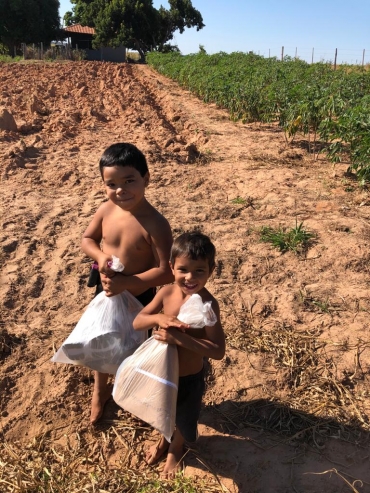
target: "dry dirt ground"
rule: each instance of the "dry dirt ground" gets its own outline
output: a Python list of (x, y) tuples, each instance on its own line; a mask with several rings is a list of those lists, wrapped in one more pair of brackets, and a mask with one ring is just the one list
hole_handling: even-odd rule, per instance
[[(220, 490), (234, 492), (325, 492), (370, 491), (370, 380), (369, 292), (370, 196), (346, 171), (346, 163), (334, 167), (322, 158), (315, 162), (308, 153), (303, 139), (287, 147), (282, 132), (274, 126), (233, 123), (222, 109), (206, 105), (147, 66), (80, 62), (60, 64), (0, 64), (0, 140), (2, 220), (1, 261), (0, 407), (2, 440), (27, 444), (41, 435), (57, 446), (77, 439), (90, 453), (92, 463), (111, 468), (130, 449), (130, 465), (146, 473), (142, 455), (148, 441), (156, 439), (156, 433), (109, 401), (101, 424), (93, 431), (88, 426), (92, 373), (85, 368), (50, 363), (51, 356), (74, 327), (94, 293), (86, 286), (90, 262), (80, 250), (80, 237), (104, 196), (97, 165), (102, 151), (114, 141), (133, 142), (146, 154), (152, 178), (146, 196), (168, 219), (175, 234), (197, 227), (211, 236), (218, 250), (218, 266), (209, 286), (221, 306), (228, 347), (224, 361), (210, 363), (197, 447), (185, 456), (185, 474), (206, 478), (219, 477)], [(284, 253), (259, 239), (262, 226), (294, 228), (297, 222), (316, 235), (306, 251)], [(105, 443), (96, 453), (96, 443)]]

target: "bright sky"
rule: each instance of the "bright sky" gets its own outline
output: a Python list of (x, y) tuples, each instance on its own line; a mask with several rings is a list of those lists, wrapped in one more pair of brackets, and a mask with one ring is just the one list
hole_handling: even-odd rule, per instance
[[(313, 0), (306, 2), (299, 0), (259, 0), (255, 1), (235, 0), (192, 0), (193, 6), (201, 12), (205, 27), (197, 33), (195, 28), (188, 29), (182, 34), (176, 33), (172, 43), (177, 44), (183, 55), (199, 52), (199, 45), (203, 45), (209, 55), (222, 51), (229, 53), (236, 51), (246, 52), (251, 51), (266, 57), (271, 56), (280, 57), (284, 46), (284, 55), (295, 56), (307, 61), (334, 60), (335, 50), (338, 50), (337, 63), (362, 63), (363, 53), (365, 49), (365, 63), (370, 63), (370, 0)], [(62, 19), (65, 12), (72, 9), (69, 0), (60, 0), (60, 14)], [(168, 1), (153, 0), (154, 7), (159, 8), (161, 4), (168, 9)]]

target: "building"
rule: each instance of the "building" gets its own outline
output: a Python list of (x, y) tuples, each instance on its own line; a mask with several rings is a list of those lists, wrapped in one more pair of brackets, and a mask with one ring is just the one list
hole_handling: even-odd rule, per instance
[(72, 49), (84, 49), (92, 50), (92, 44), (93, 38), (95, 34), (95, 29), (87, 26), (83, 26), (79, 24), (74, 25), (65, 27), (63, 30), (66, 34), (69, 39), (69, 44)]
[(87, 26), (83, 26), (79, 24), (74, 25), (63, 28), (68, 40), (68, 44), (72, 49), (85, 50), (87, 60), (100, 61), (122, 62), (126, 61), (126, 48), (122, 46), (116, 48), (106, 47), (101, 47), (98, 49), (93, 49), (92, 43), (95, 33), (95, 29)]

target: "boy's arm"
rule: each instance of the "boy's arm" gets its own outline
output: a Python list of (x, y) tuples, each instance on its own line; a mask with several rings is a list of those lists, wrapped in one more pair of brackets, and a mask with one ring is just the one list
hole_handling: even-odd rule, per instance
[(113, 277), (108, 278), (102, 276), (103, 287), (107, 295), (110, 296), (118, 294), (125, 290), (136, 296), (150, 288), (167, 284), (173, 282), (173, 276), (169, 264), (169, 260), (172, 243), (172, 233), (168, 222), (160, 215), (161, 220), (157, 221), (151, 231), (152, 251), (158, 265), (144, 272), (129, 276), (122, 274), (118, 274)]
[(99, 271), (107, 276), (111, 276), (115, 275), (115, 272), (109, 268), (107, 262), (113, 258), (109, 255), (105, 254), (100, 248), (100, 244), (102, 237), (102, 223), (104, 214), (105, 204), (103, 204), (98, 209), (83, 235), (81, 243), (81, 248), (86, 255), (99, 263)]
[(158, 340), (172, 344), (176, 344), (203, 356), (213, 359), (220, 360), (224, 357), (225, 351), (225, 337), (220, 320), (220, 313), (218, 304), (215, 299), (213, 303), (213, 308), (218, 320), (214, 326), (209, 327), (205, 327), (205, 338), (199, 339), (191, 336), (185, 332), (181, 332), (175, 328), (163, 329), (159, 329), (153, 333), (153, 337)]
[(163, 307), (163, 299), (169, 290), (167, 287), (162, 287), (157, 293), (152, 301), (147, 306), (142, 309), (133, 321), (133, 328), (136, 330), (147, 330), (153, 327), (158, 326), (164, 328), (176, 327), (183, 330), (189, 328), (189, 325), (181, 322), (174, 316), (166, 315), (160, 313)]
[(156, 294), (152, 301), (140, 311), (133, 321), (133, 328), (136, 330), (147, 330), (157, 325), (157, 317), (163, 306), (163, 287)]

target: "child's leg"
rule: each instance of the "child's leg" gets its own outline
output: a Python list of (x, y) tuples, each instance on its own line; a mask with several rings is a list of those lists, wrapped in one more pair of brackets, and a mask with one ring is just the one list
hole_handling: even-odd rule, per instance
[(161, 458), (161, 456), (168, 450), (170, 443), (164, 438), (163, 434), (159, 441), (155, 444), (149, 448), (146, 454), (146, 461), (148, 465), (151, 465)]
[(91, 408), (90, 423), (95, 424), (103, 414), (104, 407), (106, 403), (110, 397), (112, 392), (112, 387), (108, 383), (109, 374), (94, 371), (94, 386), (91, 404)]
[(182, 470), (184, 451), (184, 439), (179, 429), (177, 428), (174, 433), (171, 443), (169, 445), (166, 463), (163, 472), (161, 473), (161, 477), (166, 479), (170, 479), (174, 478), (176, 474)]

